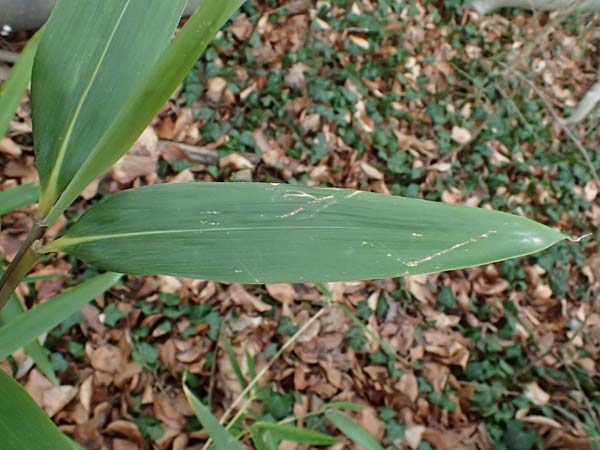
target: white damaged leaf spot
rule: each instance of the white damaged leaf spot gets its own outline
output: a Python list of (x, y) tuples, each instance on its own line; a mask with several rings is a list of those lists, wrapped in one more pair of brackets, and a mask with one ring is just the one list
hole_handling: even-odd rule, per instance
[(300, 207), (295, 210), (288, 213), (280, 216), (280, 218), (284, 219), (285, 218), (291, 217), (305, 210), (305, 208), (304, 207)]
[(476, 238), (472, 238), (462, 242), (456, 244), (450, 247), (433, 254), (427, 257), (423, 258), (419, 260), (406, 262), (404, 264), (410, 267), (416, 267), (423, 263), (430, 261), (434, 259), (442, 256), (452, 251), (470, 244), (478, 242), (480, 239), (484, 239), (496, 233), (496, 231), (489, 231), (491, 232), (484, 233)]

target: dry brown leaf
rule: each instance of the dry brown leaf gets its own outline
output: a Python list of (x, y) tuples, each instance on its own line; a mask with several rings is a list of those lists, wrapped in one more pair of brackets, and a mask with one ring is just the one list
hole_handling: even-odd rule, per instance
[(453, 126), (451, 133), (451, 138), (456, 142), (463, 145), (468, 143), (471, 141), (472, 137), (470, 132), (466, 129), (461, 127), (455, 126)]
[(270, 296), (276, 300), (284, 304), (288, 304), (293, 302), (296, 298), (296, 293), (293, 286), (290, 284), (266, 284), (265, 286)]
[(525, 385), (525, 396), (533, 403), (538, 406), (543, 406), (548, 403), (550, 399), (550, 395), (538, 386), (536, 380)]
[(122, 369), (123, 363), (123, 356), (119, 348), (111, 345), (105, 345), (93, 351), (91, 358), (91, 365), (97, 370), (112, 374), (116, 374)]
[(248, 311), (253, 311), (264, 312), (270, 310), (271, 306), (265, 303), (257, 297), (249, 293), (242, 285), (238, 284), (233, 284), (229, 286), (228, 291), (234, 303), (242, 307)]
[(420, 425), (411, 426), (406, 428), (405, 433), (405, 439), (409, 447), (414, 450), (417, 450), (422, 440), (424, 432), (426, 431), (426, 427)]

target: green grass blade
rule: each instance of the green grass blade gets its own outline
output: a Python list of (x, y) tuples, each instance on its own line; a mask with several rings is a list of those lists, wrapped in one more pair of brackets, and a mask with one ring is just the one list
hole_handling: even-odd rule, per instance
[(242, 283), (261, 283), (343, 281), (430, 273), (490, 263), (539, 251), (566, 237), (552, 229), (519, 216), (487, 210), (350, 190), (250, 183), (184, 183), (148, 186), (120, 193), (93, 207), (61, 238), (47, 246), (43, 251), (64, 251), (102, 269), (137, 274), (159, 274)]
[[(56, 387), (60, 384), (55, 374), (51, 363), (49, 359), (49, 353), (36, 338), (32, 342), (24, 346), (25, 351), (32, 359), (36, 365)], [(22, 316), (26, 313), (26, 310), (22, 304), (14, 294), (5, 307), (0, 312), (0, 319), (4, 325), (5, 325)], [(0, 334), (2, 331), (2, 327), (0, 327)]]
[(69, 441), (58, 429), (21, 386), (4, 372), (0, 369), (0, 428), (1, 450), (39, 450), (43, 449), (62, 450), (74, 450)]
[[(93, 147), (86, 152), (87, 160), (78, 166), (79, 170), (47, 217), (51, 225), (57, 218), (90, 182), (109, 169), (130, 147), (148, 124), (159, 111), (191, 69), (217, 32), (243, 2), (243, 0), (205, 0), (179, 33), (158, 61), (150, 69), (146, 76), (138, 80), (127, 99), (123, 108), (117, 116), (109, 129), (104, 130), (102, 138), (93, 141)], [(156, 39), (154, 26), (146, 26), (145, 39)], [(160, 20), (163, 20), (155, 7), (143, 6)], [(158, 2), (161, 8), (170, 3), (159, 0), (152, 0)], [(113, 75), (113, 82), (120, 83), (119, 78)], [(143, 3), (149, 0), (139, 0)]]
[(184, 379), (183, 389), (193, 411), (197, 418), (208, 434), (214, 442), (213, 447), (219, 450), (242, 450), (241, 446), (235, 438), (219, 422), (212, 414), (208, 408), (195, 396), (187, 386)]
[(27, 183), (19, 186), (15, 188), (0, 192), (0, 216), (12, 211), (32, 205), (37, 201), (39, 193), (39, 187), (38, 183)]
[(111, 287), (120, 279), (121, 274), (107, 273), (95, 277), (52, 298), (11, 321), (0, 329), (0, 360), (4, 359), (13, 352), (35, 340), (39, 336), (56, 326), (93, 299)]
[(267, 431), (270, 432), (274, 439), (318, 446), (332, 445), (338, 442), (338, 439), (313, 430), (300, 428), (292, 425), (267, 422), (256, 422), (250, 427), (263, 432)]
[(359, 446), (365, 450), (383, 450), (383, 447), (363, 428), (349, 417), (341, 413), (334, 411), (329, 411), (324, 414), (328, 420), (346, 436)]
[(246, 351), (245, 355), (248, 368), (248, 374), (250, 379), (252, 380), (257, 377), (257, 375), (254, 358), (250, 353), (250, 352)]
[(230, 342), (227, 338), (224, 342), (224, 348), (233, 370), (236, 377), (243, 391), (247, 386), (247, 382), (242, 372)]
[(266, 443), (258, 429), (256, 429), (252, 427), (250, 427), (250, 435), (256, 449), (257, 450), (276, 450), (276, 446), (271, 446)]
[(10, 122), (13, 118), (24, 96), (31, 79), (32, 69), (34, 59), (42, 33), (41, 29), (31, 38), (28, 44), (20, 55), (19, 59), (12, 69), (7, 80), (0, 86), (0, 138), (4, 137), (8, 130)]
[(36, 158), (41, 183), (40, 215), (44, 216), (92, 153), (96, 145), (117, 120), (117, 115), (130, 101), (130, 96), (169, 45), (184, 8), (185, 0), (105, 0), (101, 1), (59, 0), (47, 24), (34, 62), (32, 84), (32, 113)]

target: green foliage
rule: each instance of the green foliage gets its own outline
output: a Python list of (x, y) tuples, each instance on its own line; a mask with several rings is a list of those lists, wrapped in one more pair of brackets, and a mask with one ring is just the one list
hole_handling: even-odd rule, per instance
[[(499, 210), (509, 210), (508, 195), (497, 193), (506, 186), (509, 194), (534, 194), (537, 186), (518, 177), (532, 164), (553, 168), (553, 179), (540, 181), (541, 187), (574, 203), (581, 212), (592, 205), (578, 197), (574, 186), (590, 180), (578, 158), (558, 158), (540, 151), (527, 164), (493, 162), (490, 141), (498, 141), (518, 155), (522, 145), (544, 148), (554, 137), (541, 123), (541, 104), (526, 97), (527, 114), (536, 119), (533, 125), (517, 116), (516, 106), (507, 100), (495, 115), (478, 107), (470, 118), (457, 113), (447, 91), (424, 89), (430, 81), (424, 74), (409, 82), (401, 69), (410, 55), (404, 48), (402, 33), (390, 37), (384, 14), (406, 7), (409, 18), (419, 15), (417, 5), (381, 2), (367, 14), (356, 14), (351, 7), (341, 19), (329, 17), (332, 28), (341, 31), (353, 26), (363, 30), (371, 48), (398, 47), (396, 54), (357, 65), (341, 64), (366, 52), (349, 40), (337, 49), (309, 33), (306, 45), (282, 59), (282, 74), (297, 62), (327, 67), (327, 77), (309, 68), (305, 93), (287, 91), (281, 75), (261, 68), (250, 48), (231, 52), (232, 58), (245, 58), (249, 71), (264, 78), (265, 85), (250, 94), (243, 105), (223, 114), (216, 106), (195, 104), (204, 91), (204, 77), (225, 76), (230, 91), (237, 95), (248, 86), (233, 77), (235, 66), (211, 47), (201, 62), (195, 62), (212, 37), (242, 1), (207, 0), (171, 42), (184, 1), (107, 0), (100, 6), (74, 0), (60, 0), (36, 58), (33, 92), (34, 133), (42, 186), (40, 216), (52, 224), (89, 182), (110, 168), (136, 139), (184, 77), (184, 101), (205, 124), (202, 138), (211, 143), (227, 135), (223, 151), (242, 150), (260, 153), (252, 132), (273, 118), (295, 143), (287, 153), (315, 164), (334, 152), (323, 132), (302, 133), (286, 116), (286, 104), (303, 94), (314, 102), (305, 110), (335, 124), (331, 132), (362, 154), (377, 155), (376, 167), (384, 172), (393, 194), (439, 201), (444, 188), (455, 188)], [(517, 216), (355, 191), (313, 189), (296, 186), (192, 184), (135, 189), (105, 200), (86, 213), (59, 240), (49, 244), (44, 251), (65, 251), (97, 267), (139, 274), (160, 273), (246, 283), (351, 280), (433, 272), (482, 264), (536, 252), (566, 238), (553, 230)], [(514, 335), (518, 313), (508, 303), (496, 333), (486, 334), (472, 326), (464, 332), (474, 343), (470, 364), (463, 375), (479, 383), (471, 402), (482, 411), (497, 448), (530, 450), (538, 438), (513, 419), (516, 409), (528, 403), (522, 398), (506, 400), (515, 366), (523, 363), (523, 348), (501, 344)], [(382, 448), (349, 417), (328, 408), (305, 419), (310, 431), (289, 425), (295, 399), (292, 393), (280, 393), (268, 385), (251, 390), (249, 398), (263, 401), (265, 416), (243, 431), (241, 420), (229, 424), (237, 437), (246, 432), (259, 450), (276, 448), (279, 439), (320, 446), (333, 444), (322, 414), (350, 439), (367, 450)], [(62, 335), (82, 319), (76, 311), (94, 297), (89, 289), (95, 278), (22, 315), (8, 318), (0, 333), (0, 354), (6, 356), (22, 345), (48, 375), (69, 368), (61, 354), (44, 355), (35, 337), (58, 324), (52, 335)], [(454, 125), (472, 128), (478, 120), (487, 120), (489, 125), (452, 164), (452, 171), (466, 171), (467, 177), (440, 177), (430, 191), (419, 188), (428, 172), (416, 164), (412, 152), (401, 152), (387, 119), (426, 126), (443, 156), (458, 149), (448, 130)], [(139, 304), (142, 315), (162, 314), (166, 319), (155, 326), (171, 332), (174, 320), (186, 316), (192, 325), (180, 333), (184, 339), (196, 334), (195, 324), (209, 324), (208, 337), (215, 343), (220, 337), (221, 315), (209, 306), (181, 304), (177, 296), (161, 295), (159, 302)], [(548, 271), (554, 296), (566, 297), (569, 290), (566, 260), (583, 266), (583, 256), (577, 246), (558, 245), (536, 260)], [(35, 47), (35, 38), (0, 93), (0, 103), (11, 105), (0, 113), (0, 134), (24, 92)], [(356, 324), (346, 332), (346, 344), (358, 352), (365, 348), (366, 320), (385, 317), (389, 308), (386, 299), (380, 298), (374, 312), (364, 300), (346, 312)], [(192, 407), (218, 448), (241, 448), (233, 436), (185, 386)], [(158, 351), (142, 339), (151, 335), (152, 326), (131, 329), (134, 362), (153, 370), (158, 369)], [(459, 68), (490, 100), (498, 99), (497, 79), (478, 60)], [(486, 43), (476, 25), (457, 25), (448, 41), (459, 52), (474, 42), (487, 51), (499, 43)], [(0, 194), (0, 214), (31, 204), (39, 188), (30, 184)], [(356, 113), (357, 94), (342, 83), (353, 82), (377, 130), (360, 134), (346, 118)], [(433, 406), (453, 412), (452, 389), (436, 392), (423, 377), (419, 377), (419, 388)], [(373, 364), (387, 365), (390, 376), (399, 376), (393, 348), (373, 335), (382, 349), (367, 356)], [(381, 409), (388, 445), (403, 438), (404, 431), (392, 410)], [(135, 421), (145, 439), (160, 440), (164, 432), (156, 417), (142, 416)], [(402, 94), (370, 95), (366, 81), (385, 80), (402, 85)], [(551, 221), (581, 218), (554, 201), (540, 208)], [(525, 273), (509, 260), (500, 267), (504, 276), (516, 286), (526, 287)], [(392, 105), (416, 101), (426, 104), (426, 119), (416, 119)], [(463, 0), (451, 0), (436, 20), (441, 23), (462, 16)], [(125, 315), (112, 303), (103, 312), (104, 325), (116, 327)], [(450, 287), (440, 289), (436, 302), (446, 311), (458, 306)], [(248, 385), (228, 340), (224, 346), (241, 387)], [(276, 335), (292, 336), (298, 329), (289, 317), (281, 317)], [(491, 315), (490, 306), (473, 297), (473, 311), (486, 321)], [(184, 160), (163, 163), (161, 171), (181, 171), (191, 165)], [(71, 340), (66, 348), (76, 359), (85, 357), (83, 345)], [(231, 34), (225, 33), (216, 42), (221, 49), (234, 49)], [(98, 294), (117, 281), (116, 274), (106, 274)], [(255, 31), (247, 42), (251, 48), (261, 48), (261, 35)], [(265, 353), (267, 359), (276, 353), (279, 344), (272, 342)], [(206, 359), (207, 369), (214, 365), (214, 351)], [(216, 179), (219, 170), (213, 166), (205, 170)], [(248, 3), (245, 10), (251, 17), (258, 12)], [(422, 63), (436, 65), (436, 58), (430, 55)], [(323, 5), (317, 14), (324, 15), (330, 6)], [(529, 216), (532, 207), (524, 204), (523, 211)], [(250, 378), (256, 375), (249, 358)], [(598, 432), (591, 422), (589, 435)], [(422, 441), (420, 450), (432, 448)], [(290, 180), (301, 185), (306, 179)], [(130, 29), (148, 30), (131, 34)]]
[(83, 306), (112, 286), (121, 278), (121, 274), (107, 273), (84, 282), (64, 292), (8, 322), (4, 327), (0, 328), (0, 360), (4, 359), (13, 352), (32, 342), (39, 336), (53, 328), (62, 322)]
[(338, 281), (429, 273), (492, 262), (539, 251), (565, 238), (562, 234), (522, 217), (497, 212), (351, 190), (300, 187), (284, 185), (228, 183), (183, 183), (148, 186), (122, 192), (91, 208), (60, 238), (44, 248), (44, 252), (61, 251), (74, 255), (101, 269), (138, 274), (159, 274), (242, 283), (263, 283), (321, 281)]
[[(100, 14), (114, 32), (104, 48), (105, 53), (90, 54), (84, 46), (90, 61), (85, 70), (93, 69), (83, 85), (90, 88), (83, 93), (96, 92), (96, 80), (101, 81), (104, 70), (119, 73), (119, 69), (115, 66), (124, 54), (128, 59), (122, 64), (126, 71), (123, 75), (129, 80), (133, 78), (130, 91), (125, 93), (122, 99), (110, 98), (111, 102), (123, 102), (112, 108), (110, 122), (97, 124), (90, 148), (77, 147), (77, 159), (81, 163), (76, 172), (64, 171), (62, 164), (69, 141), (57, 140), (64, 143), (60, 150), (49, 150), (49, 154), (59, 153), (58, 166), (50, 168), (49, 172), (58, 174), (42, 193), (41, 213), (51, 225), (56, 219), (91, 181), (109, 169), (130, 147), (190, 70), (215, 34), (244, 1), (242, 0), (205, 0), (170, 44), (168, 42), (176, 26), (184, 4), (183, 0), (168, 2), (154, 0), (151, 8), (146, 0), (133, 0), (122, 10), (123, 3), (116, 0), (111, 0), (111, 13)], [(92, 42), (89, 30), (85, 29), (83, 39), (73, 39), (73, 33), (88, 25), (93, 31), (98, 25), (92, 10), (85, 12), (86, 5), (90, 8), (98, 7), (73, 0), (63, 0), (64, 13), (53, 12), (57, 33), (67, 33), (69, 41)], [(67, 60), (40, 59), (34, 67), (45, 73), (60, 74), (66, 64), (81, 64), (77, 52), (66, 54)], [(79, 113), (67, 118), (66, 130), (71, 130), (69, 136), (75, 136), (87, 129), (83, 123), (79, 125), (71, 119), (78, 119)], [(42, 56), (50, 56), (53, 52), (66, 53), (59, 41), (47, 41), (48, 48)], [(143, 33), (135, 34), (133, 42), (131, 36), (119, 34), (137, 28), (140, 23), (144, 23), (144, 29), (154, 37), (150, 39)], [(141, 72), (132, 71), (129, 57), (137, 61), (139, 57), (147, 58), (146, 65), (138, 67)], [(33, 117), (46, 115), (53, 110), (54, 104), (36, 109), (35, 101)], [(52, 135), (62, 129), (54, 130), (44, 127), (36, 136), (50, 140)], [(82, 15), (95, 23), (87, 24), (83, 21), (68, 21), (69, 14)], [(77, 105), (74, 111), (83, 111), (88, 94), (76, 99)], [(104, 102), (103, 98), (102, 103), (91, 101), (90, 108), (95, 112)], [(72, 86), (58, 82), (57, 89), (68, 89)], [(102, 3), (102, 11), (107, 11), (109, 5)], [(121, 8), (122, 15), (115, 14)], [(103, 48), (96, 44), (92, 48)], [(104, 95), (105, 90), (97, 89)], [(64, 63), (57, 66), (58, 60)], [(51, 16), (49, 28), (53, 21)]]
[[(54, 385), (58, 386), (59, 383), (49, 358), (49, 353), (38, 340), (33, 340), (32, 342), (23, 346), (27, 354), (32, 358), (36, 365), (48, 378)], [(26, 313), (26, 309), (14, 294), (5, 308), (0, 313), (0, 320), (3, 326), (20, 316), (24, 315)], [(2, 331), (2, 327), (0, 327), (0, 334)]]
[(51, 448), (55, 450), (73, 450), (71, 443), (64, 437), (47, 416), (37, 405), (20, 385), (0, 369), (0, 396), (2, 400), (0, 404), (0, 434), (2, 438), (2, 450), (26, 450)]
[(383, 450), (383, 448), (367, 431), (345, 414), (335, 411), (327, 411), (324, 416), (337, 428), (355, 443), (365, 450)]
[[(4, 137), (9, 127), (10, 122), (13, 118), (15, 112), (24, 96), (31, 79), (32, 69), (34, 59), (42, 33), (41, 29), (35, 36), (31, 38), (28, 44), (21, 54), (19, 59), (11, 71), (8, 79), (4, 82), (0, 88), (0, 138)], [(0, 215), (3, 214), (1, 207), (0, 209)]]
[(9, 190), (0, 192), (0, 216), (17, 209), (23, 208), (36, 202), (39, 194), (39, 185), (36, 183), (28, 183)]
[(103, 311), (103, 323), (110, 327), (114, 327), (118, 322), (121, 318), (125, 317), (125, 313), (119, 310), (116, 304), (109, 304)]
[(256, 430), (264, 432), (269, 432), (273, 439), (277, 441), (288, 441), (318, 446), (332, 445), (339, 441), (338, 440), (330, 436), (307, 429), (300, 428), (290, 425), (259, 421), (254, 423), (251, 427)]
[[(132, 101), (131, 94), (157, 62), (169, 44), (185, 5), (185, 0), (173, 0), (166, 3), (160, 0), (136, 0), (125, 2), (118, 0), (108, 0), (101, 3), (61, 0), (57, 4), (47, 24), (33, 68), (32, 98), (32, 114), (37, 165), (42, 188), (40, 201), (41, 215), (45, 216), (87, 161), (97, 165), (95, 158), (97, 146), (115, 122), (115, 117)], [(132, 33), (130, 30), (145, 27), (152, 30), (151, 40), (143, 33)]]
[(153, 441), (157, 441), (163, 437), (164, 433), (161, 423), (158, 419), (152, 416), (141, 416), (135, 420), (137, 426), (139, 430), (143, 437), (149, 439)]
[(198, 399), (186, 385), (184, 380), (183, 388), (191, 407), (197, 418), (209, 435), (214, 441), (214, 446), (216, 450), (241, 450), (242, 448), (236, 439), (219, 422), (211, 413), (209, 409)]

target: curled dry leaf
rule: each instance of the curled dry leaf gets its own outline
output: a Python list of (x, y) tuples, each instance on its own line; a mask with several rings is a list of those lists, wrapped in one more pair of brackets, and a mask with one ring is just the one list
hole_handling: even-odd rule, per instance
[(265, 286), (270, 296), (276, 300), (284, 304), (288, 304), (292, 302), (296, 299), (296, 293), (293, 286), (290, 284), (267, 284)]
[(241, 155), (237, 153), (232, 153), (224, 157), (219, 160), (219, 168), (230, 168), (234, 170), (241, 170), (245, 169), (254, 170), (254, 166), (248, 159)]
[(454, 126), (453, 127), (451, 133), (451, 138), (456, 142), (463, 145), (468, 143), (471, 141), (472, 137), (470, 132), (466, 129), (462, 127)]
[(270, 310), (271, 306), (265, 303), (257, 297), (249, 293), (242, 285), (238, 284), (232, 284), (228, 290), (234, 303), (242, 307), (248, 311), (253, 311), (264, 312)]
[(405, 429), (405, 439), (409, 447), (413, 450), (417, 450), (422, 440), (424, 432), (426, 431), (426, 427), (419, 425), (411, 426)]
[(73, 386), (64, 386), (56, 387), (48, 380), (35, 368), (31, 373), (25, 387), (31, 396), (46, 412), (51, 418), (58, 413), (76, 397), (78, 392), (77, 388)]
[(404, 372), (395, 386), (396, 389), (406, 395), (411, 402), (415, 402), (417, 399), (419, 394), (418, 383), (417, 379), (412, 370)]
[(533, 403), (538, 406), (543, 406), (549, 402), (550, 398), (550, 394), (541, 389), (539, 385), (535, 381), (529, 383), (525, 385), (525, 396)]

